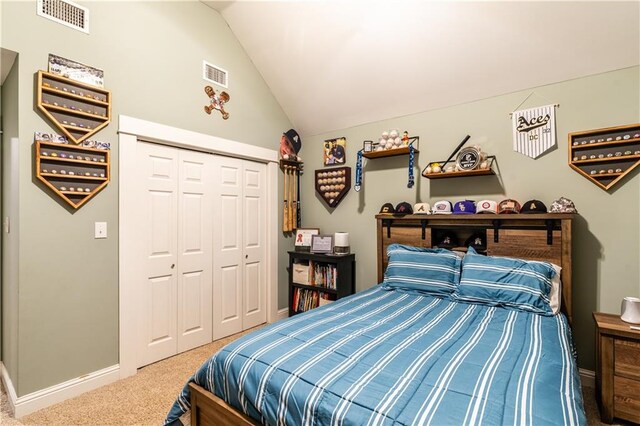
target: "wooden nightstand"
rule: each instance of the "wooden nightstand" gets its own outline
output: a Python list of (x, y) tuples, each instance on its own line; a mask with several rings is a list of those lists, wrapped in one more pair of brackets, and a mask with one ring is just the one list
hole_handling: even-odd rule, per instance
[(602, 422), (611, 423), (614, 417), (634, 422), (640, 424), (640, 331), (630, 329), (630, 324), (623, 322), (618, 315), (599, 313), (592, 313), (596, 323), (596, 384)]

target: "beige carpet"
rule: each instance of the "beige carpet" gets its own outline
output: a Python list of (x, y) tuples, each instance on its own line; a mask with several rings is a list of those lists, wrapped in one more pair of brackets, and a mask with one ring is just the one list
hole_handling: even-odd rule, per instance
[[(221, 347), (248, 332), (246, 332), (223, 339), (140, 369), (136, 375), (119, 381), (42, 410), (18, 420), (11, 417), (6, 393), (2, 387), (1, 400), (0, 424), (4, 426), (31, 425), (161, 425), (170, 407), (187, 380), (202, 363)], [(590, 388), (583, 388), (585, 408), (589, 425), (602, 425), (597, 408), (594, 389)]]

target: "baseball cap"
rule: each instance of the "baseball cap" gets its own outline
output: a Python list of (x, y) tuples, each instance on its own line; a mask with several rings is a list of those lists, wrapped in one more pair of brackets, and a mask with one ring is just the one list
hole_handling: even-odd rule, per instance
[(490, 200), (483, 200), (476, 203), (476, 213), (480, 214), (481, 213), (490, 213), (497, 214), (498, 212), (498, 204), (496, 201)]
[(457, 237), (453, 232), (449, 231), (445, 231), (441, 236), (441, 237), (437, 245), (439, 247), (446, 248), (450, 248), (454, 247), (458, 245), (458, 241)]
[(510, 214), (519, 213), (521, 208), (519, 202), (513, 199), (505, 199), (499, 203), (498, 210), (498, 214)]
[(284, 133), (284, 134), (287, 139), (291, 144), (294, 149), (296, 154), (298, 154), (301, 148), (301, 139), (298, 133), (293, 129), (289, 129), (288, 131)]
[(482, 250), (486, 249), (486, 238), (484, 234), (480, 233), (476, 233), (472, 235), (465, 241), (464, 247), (468, 247), (470, 246), (476, 249), (480, 249)]
[(549, 213), (578, 213), (574, 203), (570, 200), (564, 197), (560, 197), (560, 198), (554, 201), (551, 205), (549, 209)]
[(395, 213), (395, 211), (394, 206), (390, 203), (385, 203), (381, 208), (379, 213), (382, 214), (386, 214), (390, 215)]
[(413, 210), (411, 204), (410, 204), (406, 202), (401, 202), (396, 206), (395, 210), (395, 214), (400, 215), (413, 214)]
[(415, 214), (431, 214), (431, 206), (427, 203), (416, 203), (413, 208), (414, 215)]
[(435, 202), (432, 209), (432, 213), (435, 214), (452, 214), (452, 206), (450, 202), (445, 200)]
[(459, 201), (454, 204), (453, 209), (453, 213), (454, 215), (461, 214), (475, 214), (476, 212), (476, 207), (474, 202), (470, 200), (462, 200), (464, 201)]
[(520, 212), (524, 214), (540, 214), (547, 213), (547, 208), (545, 204), (538, 200), (530, 200), (524, 203)]

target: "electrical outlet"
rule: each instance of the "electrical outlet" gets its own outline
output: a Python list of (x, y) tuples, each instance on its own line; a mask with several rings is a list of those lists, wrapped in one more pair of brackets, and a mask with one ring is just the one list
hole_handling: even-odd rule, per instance
[(103, 239), (107, 238), (107, 222), (95, 222), (95, 233), (94, 238), (97, 239)]

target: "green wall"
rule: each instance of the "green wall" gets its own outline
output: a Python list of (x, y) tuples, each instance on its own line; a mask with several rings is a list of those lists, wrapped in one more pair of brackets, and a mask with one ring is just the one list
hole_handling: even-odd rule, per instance
[[(82, 2), (90, 11), (90, 35), (82, 33), (36, 16), (36, 1), (2, 3), (1, 46), (19, 53), (20, 141), (20, 239), (17, 370), (12, 378), (18, 397), (118, 363), (118, 171), (117, 116), (121, 114), (276, 150), (282, 132), (293, 126), (219, 13), (199, 2)], [(46, 68), (49, 52), (105, 70), (105, 88), (112, 91), (114, 120), (94, 138), (112, 143), (112, 180), (104, 190), (78, 210), (71, 210), (33, 178), (33, 131), (55, 131), (34, 106), (35, 73)], [(208, 83), (202, 79), (202, 59), (215, 64), (229, 71), (229, 119), (224, 121), (218, 113), (207, 115), (202, 111), (208, 100), (203, 89)], [(108, 222), (108, 239), (98, 240), (92, 238), (95, 221)], [(280, 261), (279, 281), (285, 289), (284, 259)], [(287, 241), (281, 236), (281, 247)], [(287, 305), (284, 296), (280, 306)]]
[(1, 347), (2, 361), (10, 376), (14, 377), (17, 372), (18, 342), (17, 334), (18, 326), (18, 291), (17, 287), (18, 277), (18, 250), (19, 228), (17, 183), (17, 174), (18, 170), (14, 165), (17, 153), (11, 140), (18, 137), (19, 118), (18, 105), (19, 98), (18, 57), (2, 86), (1, 102), (2, 106), (2, 190), (2, 211), (0, 219), (0, 224), (8, 216), (11, 220), (11, 232), (7, 234), (1, 225), (2, 245), (2, 261), (3, 267), (1, 273), (2, 284), (1, 299), (2, 336)]
[[(349, 232), (352, 251), (356, 253), (358, 291), (376, 284), (376, 254), (375, 217), (383, 203), (449, 200), (493, 198), (498, 201), (507, 197), (519, 200), (541, 199), (547, 206), (561, 196), (573, 199), (581, 215), (574, 222), (573, 245), (574, 324), (574, 337), (578, 350), (580, 367), (594, 370), (594, 327), (591, 311), (618, 313), (623, 296), (640, 296), (640, 250), (638, 237), (640, 230), (640, 168), (635, 170), (607, 193), (572, 170), (567, 163), (567, 133), (640, 122), (640, 67), (627, 69), (549, 85), (443, 109), (382, 121), (311, 137), (304, 137), (305, 174), (303, 180), (304, 227), (319, 227), (322, 233)], [(420, 152), (417, 157), (416, 184), (411, 190), (407, 188), (407, 156), (370, 160), (364, 159), (364, 184), (361, 193), (351, 190), (336, 209), (328, 209), (315, 193), (313, 182), (313, 170), (322, 168), (322, 142), (326, 139), (343, 136), (347, 137), (347, 164), (355, 177), (356, 154), (364, 140), (377, 140), (382, 131), (394, 128), (420, 137)], [(513, 151), (509, 113), (533, 92), (523, 108), (557, 103), (557, 148), (534, 160)], [(499, 173), (497, 177), (483, 177), (430, 180), (420, 177), (420, 172), (429, 161), (445, 160), (466, 134), (472, 135), (467, 145), (479, 144), (486, 152), (497, 157)]]

